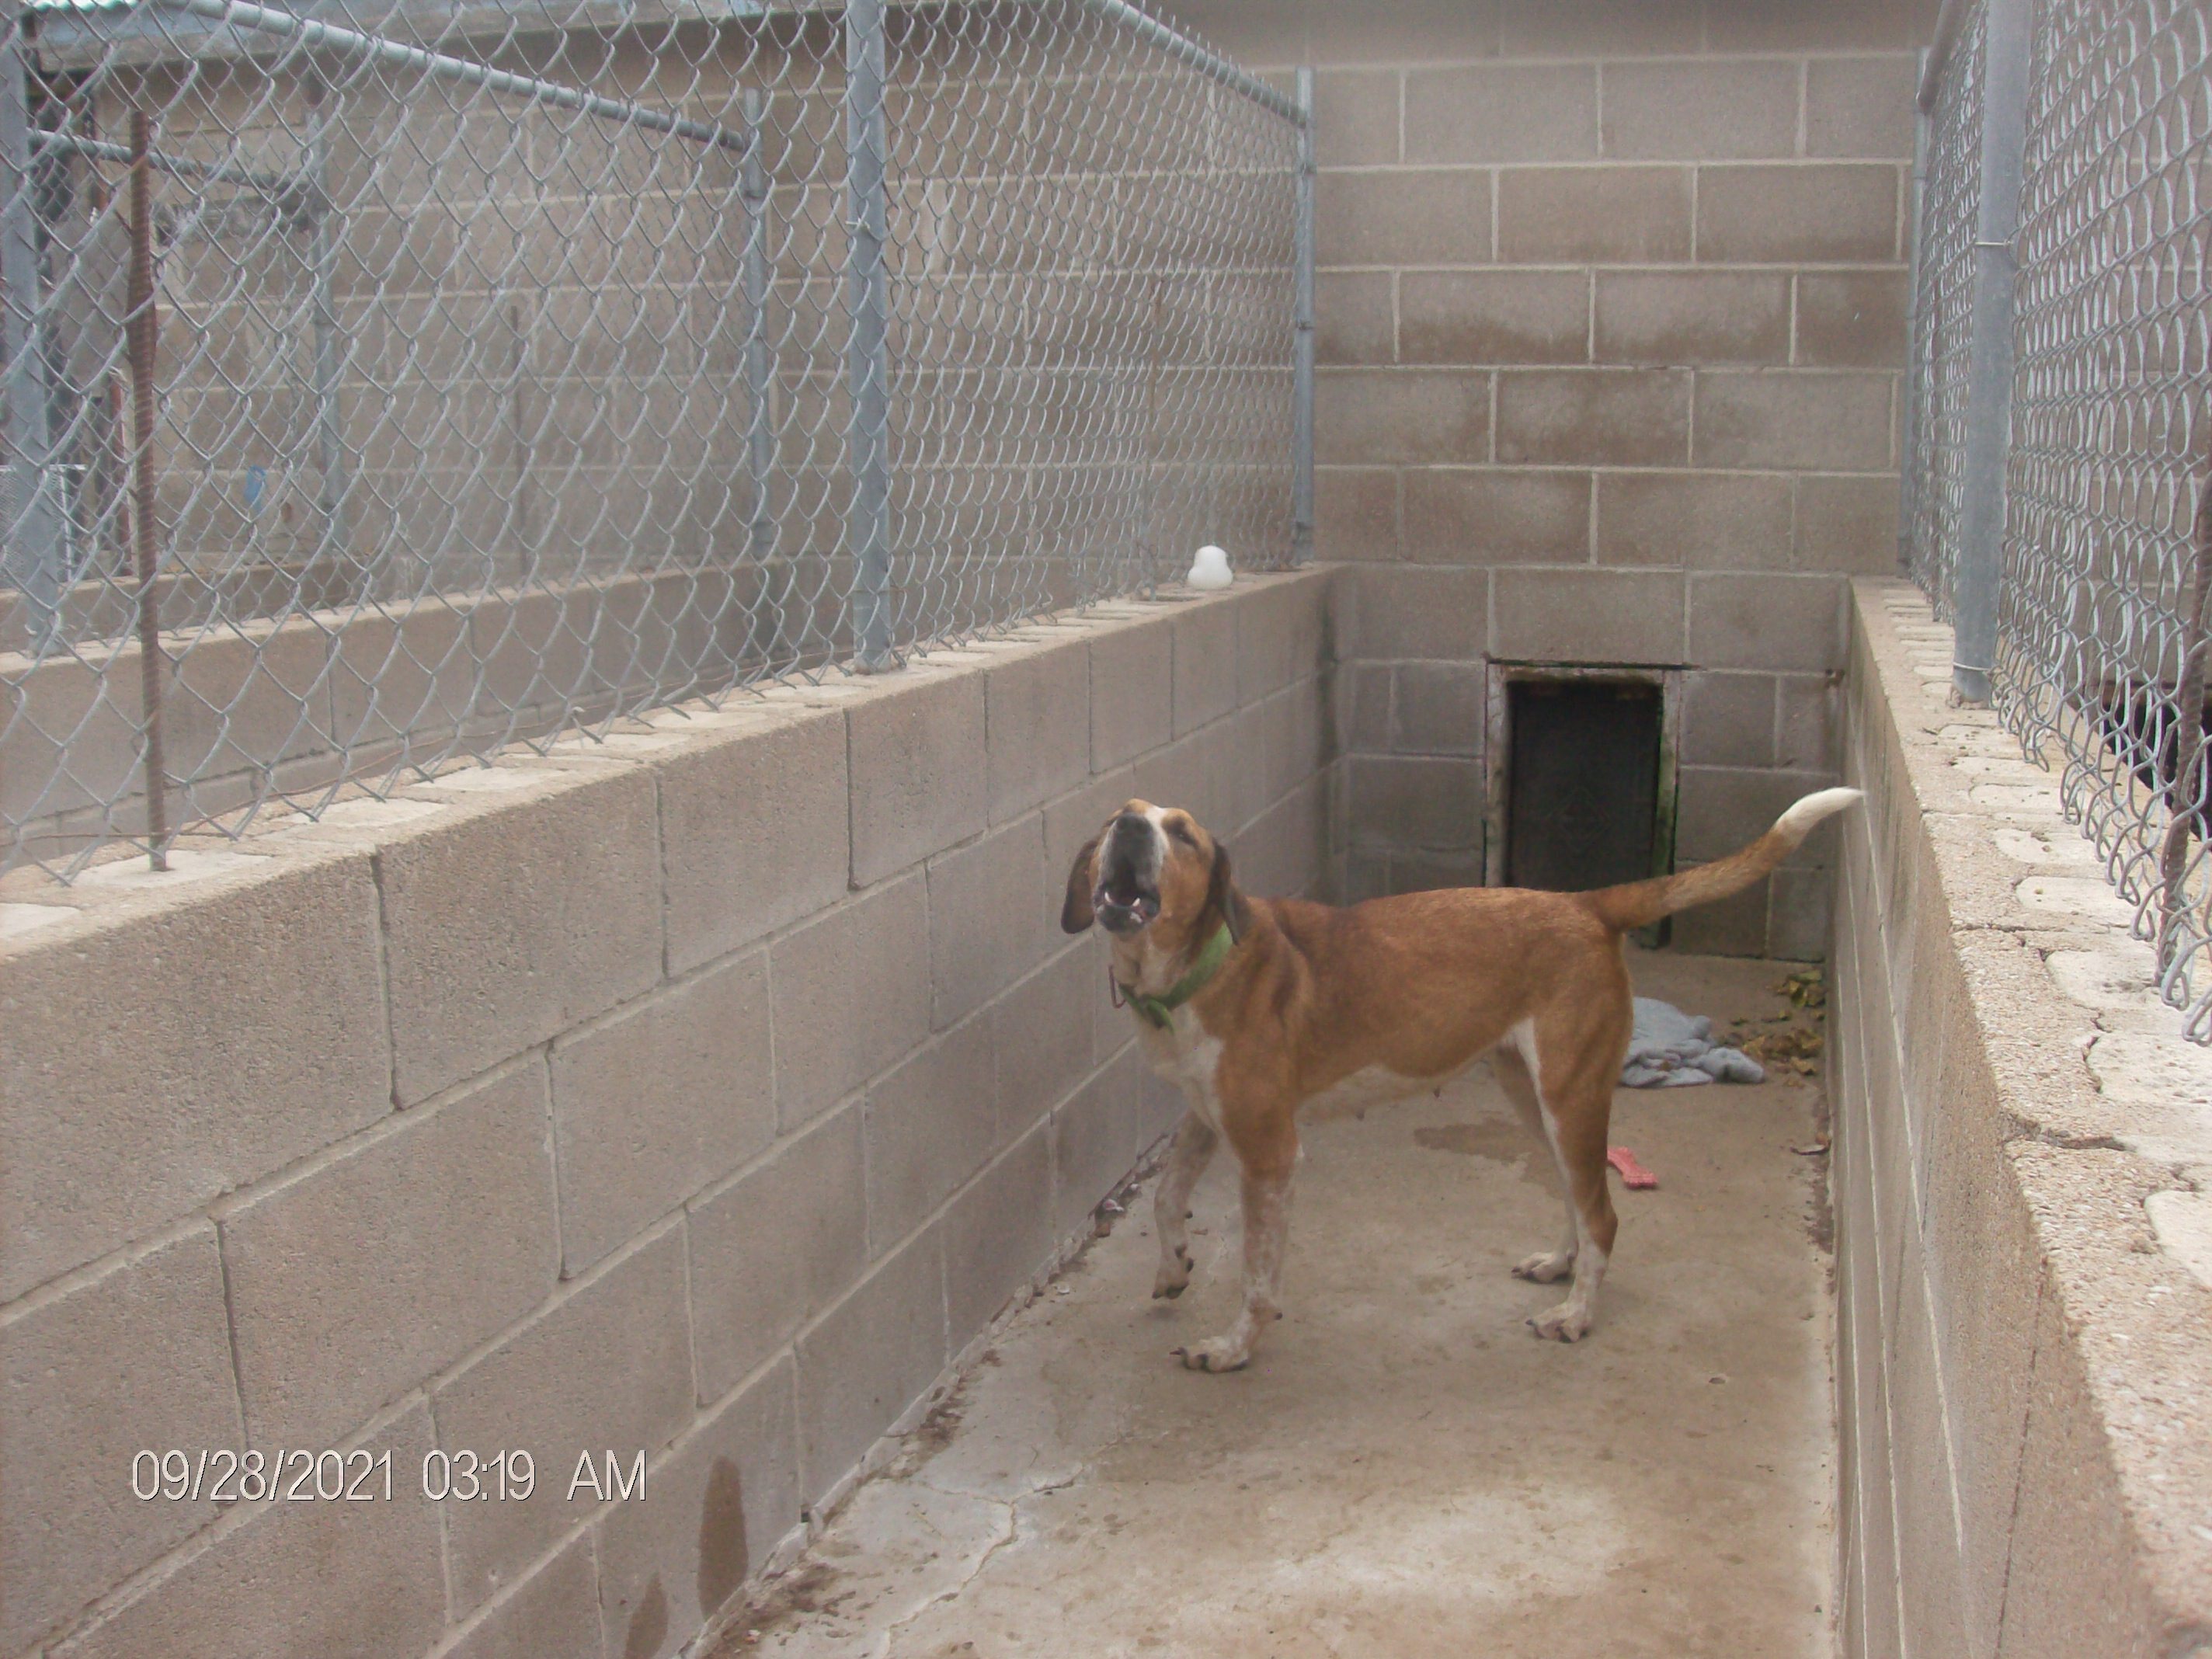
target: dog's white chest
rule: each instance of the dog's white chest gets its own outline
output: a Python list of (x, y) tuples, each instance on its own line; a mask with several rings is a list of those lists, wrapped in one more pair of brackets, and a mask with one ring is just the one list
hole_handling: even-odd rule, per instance
[(1224, 1043), (1206, 1033), (1195, 1014), (1187, 1007), (1170, 1012), (1168, 1026), (1164, 1030), (1139, 1017), (1139, 1036), (1148, 1060), (1156, 1073), (1182, 1089), (1192, 1109), (1217, 1130), (1221, 1123), (1216, 1079)]

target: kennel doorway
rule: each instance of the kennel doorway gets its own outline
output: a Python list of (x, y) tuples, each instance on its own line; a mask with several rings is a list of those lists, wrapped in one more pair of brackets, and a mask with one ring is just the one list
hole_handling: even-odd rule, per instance
[(1678, 671), (1560, 665), (1492, 665), (1489, 695), (1486, 883), (1566, 891), (1584, 890), (1667, 872), (1673, 868), (1680, 676)]

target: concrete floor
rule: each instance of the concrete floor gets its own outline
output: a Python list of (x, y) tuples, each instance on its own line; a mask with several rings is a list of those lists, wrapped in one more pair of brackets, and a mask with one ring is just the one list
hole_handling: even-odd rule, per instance
[[(717, 1653), (946, 1659), (1024, 1655), (1447, 1656), (1824, 1655), (1832, 1652), (1829, 1304), (1815, 1195), (1826, 1159), (1792, 1152), (1817, 1133), (1811, 1083), (1620, 1092), (1612, 1135), (1661, 1177), (1657, 1192), (1614, 1191), (1623, 1227), (1592, 1336), (1574, 1347), (1535, 1340), (1522, 1322), (1559, 1292), (1509, 1277), (1509, 1263), (1553, 1240), (1560, 1215), (1549, 1166), (1484, 1069), (1436, 1097), (1310, 1125), (1292, 1214), (1285, 1317), (1247, 1371), (1222, 1377), (1185, 1371), (1168, 1351), (1227, 1320), (1237, 1289), (1234, 1182), (1224, 1154), (1197, 1201), (1198, 1279), (1180, 1303), (1152, 1302), (1151, 1194), (1008, 1329), (945, 1409), (841, 1513), (804, 1564), (766, 1592)], [(1632, 953), (1638, 989), (1717, 1018), (1777, 1012), (1776, 964)]]

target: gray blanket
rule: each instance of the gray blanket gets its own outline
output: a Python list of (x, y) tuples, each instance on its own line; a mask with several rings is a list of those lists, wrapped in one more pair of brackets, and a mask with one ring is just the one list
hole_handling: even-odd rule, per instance
[(1664, 1001), (1638, 996), (1634, 1000), (1634, 1031), (1620, 1076), (1624, 1087), (1687, 1086), (1717, 1081), (1758, 1083), (1764, 1081), (1764, 1070), (1755, 1060), (1736, 1049), (1713, 1042), (1709, 1018), (1686, 1015)]

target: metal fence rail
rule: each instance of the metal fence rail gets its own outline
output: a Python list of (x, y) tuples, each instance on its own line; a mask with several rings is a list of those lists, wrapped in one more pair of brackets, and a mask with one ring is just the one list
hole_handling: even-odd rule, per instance
[(962, 0), (926, 6), (580, 0), (144, 0), (115, 7), (34, 6), (0, 27), (0, 466), (1, 860), (70, 875), (118, 838), (159, 850), (180, 825), (239, 828), (276, 805), (315, 811), (346, 788), (379, 792), (453, 761), (780, 677), (890, 669), (907, 653), (1152, 585), (1217, 541), (1248, 569), (1291, 563), (1310, 534), (1309, 99), (1255, 78), (1124, 0)]
[[(2197, 1041), (2212, 1042), (2212, 744), (2207, 744), (2207, 627), (2212, 624), (2212, 0), (1986, 0), (2021, 9), (2021, 129), (2014, 275), (2005, 284), (2010, 318), (2007, 418), (1996, 428), (1987, 469), (2002, 492), (2002, 560), (1991, 574), (1998, 620), (1991, 699), (2033, 755), (2054, 744), (2063, 757), (2063, 795), (2154, 949), (2159, 986)], [(1966, 537), (1917, 511), (1948, 467), (1974, 471), (1966, 434), (1948, 437), (1925, 428), (1908, 469), (1913, 573), (1940, 605), (1957, 605)], [(1916, 339), (1942, 328), (1927, 258), (1918, 274)], [(1997, 63), (1956, 52), (1943, 76), (1946, 88), (1978, 75), (1995, 87)], [(1919, 400), (1941, 401), (1932, 358), (1915, 356)], [(1923, 205), (1922, 242), (1943, 234), (1932, 191)], [(1950, 142), (1940, 102), (1930, 143)]]

